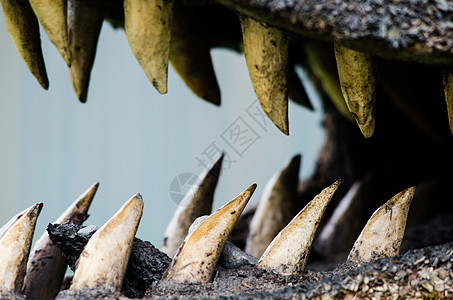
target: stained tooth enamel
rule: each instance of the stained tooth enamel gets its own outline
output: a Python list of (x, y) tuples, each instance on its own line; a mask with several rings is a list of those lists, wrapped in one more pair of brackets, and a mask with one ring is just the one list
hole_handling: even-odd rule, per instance
[(200, 224), (194, 224), (192, 228), (193, 232), (189, 233), (173, 259), (169, 267), (163, 276), (163, 280), (175, 283), (205, 283), (210, 281), (213, 275), (216, 264), (227, 240), (235, 224), (256, 188), (256, 183), (234, 199), (209, 216), (206, 220), (198, 219), (195, 222)]
[(318, 226), (326, 208), (342, 180), (338, 180), (330, 186), (326, 188), (304, 207), (302, 211), (297, 216), (277, 235), (261, 257), (258, 264), (258, 268), (268, 269), (280, 274), (287, 275), (298, 273), (303, 271), (310, 251), (312, 242)]
[(67, 25), (67, 0), (28, 0), (41, 25), (46, 32), (50, 40), (56, 47), (68, 66), (71, 66), (71, 55), (68, 44)]
[(453, 134), (453, 73), (451, 72), (445, 72), (444, 75), (444, 86), (445, 100), (446, 102), (448, 115), (449, 125), (451, 131)]
[[(27, 299), (54, 299), (60, 290), (61, 284), (66, 270), (67, 264), (60, 251), (50, 239), (47, 230), (35, 244), (28, 261), (26, 274), (22, 293), (27, 296)], [(66, 223), (73, 223), (81, 225), (88, 216), (87, 212), (90, 206), (99, 185), (97, 182), (86, 191), (59, 217), (55, 223), (59, 224)]]
[(141, 196), (137, 194), (126, 202), (115, 215), (102, 226), (90, 239), (83, 251), (79, 259), (72, 283), (70, 288), (74, 290), (79, 290), (85, 288), (101, 287), (109, 290), (113, 292), (118, 291), (121, 287), (132, 247), (132, 243), (142, 215), (143, 209), (143, 201)]
[(375, 76), (372, 55), (349, 49), (345, 47), (335, 44), (334, 47), (342, 93), (347, 104), (349, 110), (354, 117), (361, 131), (365, 138), (369, 138), (373, 135), (375, 127)]
[(38, 203), (23, 211), (10, 220), (7, 224), (0, 229), (0, 293), (13, 293), (18, 294), (21, 292), (26, 270), (27, 262), (34, 233), (36, 222), (43, 205), (42, 203)]
[(183, 6), (177, 2), (174, 4), (174, 13), (170, 54), (170, 61), (172, 66), (190, 89), (199, 97), (215, 105), (219, 106), (221, 102), (220, 95), (220, 91), (212, 63), (210, 52), (210, 48), (202, 22), (197, 17), (193, 7), (187, 6)]
[(213, 199), (215, 190), (222, 165), (223, 157), (223, 153), (216, 161), (212, 167), (204, 172), (193, 186), (197, 188), (195, 194), (191, 193), (187, 194), (180, 204), (175, 212), (173, 217), (168, 226), (164, 236), (164, 244), (161, 251), (172, 257), (173, 257), (186, 236), (189, 228), (195, 219), (203, 215), (209, 215), (211, 212)]
[(82, 0), (68, 0), (68, 29), (69, 45), (72, 56), (70, 71), (70, 75), (73, 86), (77, 96), (81, 102), (86, 102), (91, 72), (95, 57), (97, 44), (104, 16), (102, 11), (93, 3)]
[(9, 33), (14, 43), (16, 48), (30, 72), (35, 76), (42, 88), (48, 90), (49, 84), (41, 48), (41, 44), (39, 28), (39, 24), (28, 1), (29, 0), (1, 0), (6, 26)]
[(248, 17), (241, 17), (241, 23), (243, 36), (244, 50), (248, 70), (255, 92), (263, 110), (281, 132), (287, 135), (289, 134), (288, 113), (288, 92), (287, 88), (288, 56), (288, 41), (281, 30), (260, 22)]
[(167, 82), (168, 64), (170, 53), (171, 30), (173, 17), (173, 0), (124, 0), (125, 24), (125, 31), (130, 47), (148, 78), (161, 95), (167, 92)]
[(296, 197), (301, 156), (297, 155), (280, 171), (275, 174), (267, 184), (256, 210), (249, 227), (250, 231), (246, 243), (245, 251), (250, 254), (256, 257), (260, 257), (275, 237), (291, 220), (294, 216), (294, 202)]
[(416, 188), (412, 187), (397, 194), (375, 211), (362, 231), (355, 243), (348, 257), (348, 261), (368, 261), (384, 257), (393, 256), (399, 253), (401, 244), (405, 230), (407, 217), (411, 202)]

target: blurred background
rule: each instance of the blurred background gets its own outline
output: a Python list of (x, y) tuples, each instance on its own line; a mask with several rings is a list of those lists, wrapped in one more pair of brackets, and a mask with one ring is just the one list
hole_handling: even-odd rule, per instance
[[(170, 196), (171, 188), (176, 195), (191, 191), (191, 185), (184, 185), (177, 191), (169, 186), (181, 174), (188, 173), (197, 176), (204, 170), (202, 161), (208, 165), (215, 150), (224, 150), (227, 156), (219, 181), (213, 209), (218, 208), (232, 199), (253, 183), (259, 185), (248, 207), (256, 205), (267, 181), (294, 155), (302, 153), (301, 179), (307, 178), (311, 174), (324, 138), (319, 100), (313, 103), (316, 111), (312, 112), (291, 102), (289, 106), (290, 136), (285, 136), (267, 119), (261, 119), (256, 114), (257, 102), (246, 67), (244, 55), (220, 49), (211, 52), (222, 98), (222, 105), (217, 107), (194, 96), (173, 70), (169, 70), (168, 94), (162, 96), (152, 87), (130, 49), (123, 30), (115, 30), (108, 23), (104, 23), (99, 42), (86, 105), (79, 102), (72, 87), (67, 66), (41, 29), (42, 46), (50, 84), (48, 92), (42, 89), (21, 60), (7, 32), (2, 12), (0, 15), (0, 202), (0, 227), (21, 210), (37, 202), (44, 202), (44, 207), (38, 222), (35, 239), (41, 235), (48, 223), (53, 221), (94, 182), (101, 182), (90, 211), (90, 218), (84, 223), (100, 226), (106, 221), (132, 196), (139, 191), (145, 202), (144, 212), (137, 236), (150, 241), (157, 247), (161, 246), (164, 231), (178, 204), (177, 198)], [(232, 130), (240, 125), (249, 129), (248, 142), (238, 148), (229, 140)]]

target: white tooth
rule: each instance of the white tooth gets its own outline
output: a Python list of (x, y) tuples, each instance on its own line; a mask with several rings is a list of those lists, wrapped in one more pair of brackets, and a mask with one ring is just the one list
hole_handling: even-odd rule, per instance
[(274, 239), (261, 257), (257, 266), (260, 268), (271, 270), (279, 274), (288, 275), (298, 273), (303, 271), (310, 251), (312, 242), (317, 229), (325, 210), (331, 199), (341, 182), (341, 180), (337, 180), (334, 184), (326, 188), (310, 202), (304, 208)]
[(169, 256), (173, 257), (186, 236), (189, 228), (196, 218), (203, 215), (207, 215), (211, 213), (213, 199), (215, 190), (222, 165), (223, 153), (216, 161), (212, 168), (205, 170), (204, 174), (201, 175), (199, 180), (193, 186), (197, 188), (195, 193), (188, 193), (177, 208), (173, 217), (168, 226), (164, 236), (164, 244), (161, 250)]
[(137, 194), (126, 202), (115, 215), (104, 224), (90, 239), (84, 249), (79, 259), (78, 263), (70, 289), (77, 290), (87, 288), (102, 287), (113, 292), (117, 291), (121, 288), (132, 247), (133, 240), (141, 218), (143, 210), (143, 201), (141, 196)]
[(163, 280), (176, 283), (204, 283), (209, 282), (212, 278), (215, 267), (225, 244), (236, 222), (256, 188), (256, 184), (254, 184), (233, 200), (228, 203), (212, 214), (206, 219), (202, 218), (197, 219), (189, 232), (193, 230), (186, 238), (173, 259), (169, 267), (163, 276)]
[(397, 194), (374, 212), (355, 243), (348, 257), (348, 261), (368, 261), (384, 257), (393, 256), (399, 253), (402, 240), (404, 235), (407, 217), (411, 202), (416, 188), (412, 187)]
[[(27, 271), (24, 282), (23, 293), (29, 299), (54, 299), (60, 290), (61, 285), (67, 266), (66, 260), (63, 257), (61, 252), (50, 239), (46, 231), (35, 244), (30, 256), (27, 266)], [(67, 223), (73, 223), (81, 225), (88, 216), (87, 213), (99, 185), (100, 184), (96, 183), (86, 191), (54, 222), (58, 224)]]
[(444, 73), (444, 89), (445, 97), (447, 108), (449, 124), (451, 132), (453, 133), (453, 73), (451, 72), (448, 72)]
[(296, 197), (301, 156), (297, 155), (281, 170), (275, 174), (267, 184), (265, 188), (262, 196), (249, 226), (250, 230), (246, 243), (245, 251), (250, 254), (256, 257), (260, 257), (274, 238), (291, 220), (294, 216), (294, 202)]
[(38, 203), (23, 211), (10, 220), (5, 226), (0, 229), (0, 293), (13, 293), (18, 294), (21, 292), (28, 258), (32, 241), (37, 219), (42, 208), (43, 203)]

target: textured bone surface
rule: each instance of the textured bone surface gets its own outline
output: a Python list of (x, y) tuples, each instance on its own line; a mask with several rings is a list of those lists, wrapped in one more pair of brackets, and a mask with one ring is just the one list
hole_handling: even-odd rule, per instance
[(341, 182), (341, 180), (338, 180), (330, 186), (326, 188), (304, 207), (302, 211), (297, 214), (293, 219), (275, 238), (261, 257), (258, 264), (259, 268), (267, 269), (285, 275), (295, 274), (303, 271), (310, 251), (312, 242), (318, 226), (322, 218), (324, 212), (331, 199)]
[(41, 211), (43, 204), (38, 203), (23, 211), (10, 220), (5, 226), (0, 229), (0, 293), (13, 293), (18, 294), (21, 292), (25, 274), (27, 262), (33, 237), (37, 219)]
[(241, 21), (243, 35), (244, 51), (248, 70), (255, 92), (263, 110), (281, 132), (287, 135), (289, 134), (288, 121), (288, 92), (287, 88), (288, 58), (288, 41), (281, 30), (247, 17), (243, 17)]
[(375, 127), (375, 78), (373, 62), (371, 55), (353, 50), (335, 44), (334, 48), (341, 88), (345, 100), (351, 113), (354, 117), (361, 131), (365, 138), (369, 138), (373, 135)]
[(195, 193), (189, 192), (180, 203), (169, 224), (164, 235), (164, 241), (162, 251), (171, 257), (173, 257), (186, 236), (191, 225), (195, 220), (197, 218), (203, 215), (209, 215), (211, 212), (215, 189), (216, 188), (222, 165), (223, 157), (223, 153), (210, 169), (206, 169), (200, 176), (197, 182), (193, 185), (196, 189)]
[(248, 253), (256, 257), (260, 257), (274, 238), (291, 220), (294, 216), (294, 203), (296, 200), (297, 189), (301, 157), (300, 155), (296, 155), (285, 167), (274, 175), (267, 184), (265, 188), (249, 227), (249, 234), (247, 238), (245, 250)]
[(126, 0), (124, 2), (125, 24), (124, 23), (125, 31), (130, 47), (148, 78), (155, 88), (162, 94), (167, 92), (167, 82), (168, 64), (170, 52), (171, 31), (173, 15), (173, 0)]
[(412, 199), (416, 188), (412, 187), (399, 193), (393, 197), (383, 205), (377, 209), (371, 217), (356, 241), (348, 257), (348, 261), (368, 261), (388, 256), (393, 256), (399, 254), (400, 249), (406, 226), (407, 217)]
[[(23, 294), (27, 295), (27, 299), (53, 299), (59, 292), (66, 269), (67, 265), (66, 261), (63, 257), (61, 252), (50, 239), (46, 231), (35, 244), (29, 258), (26, 275), (24, 281)], [(88, 189), (59, 217), (55, 223), (59, 224), (66, 223), (82, 224), (88, 216), (88, 211), (98, 187), (100, 183), (96, 183)]]
[(122, 284), (131, 250), (133, 240), (141, 218), (144, 204), (141, 196), (137, 194), (126, 202), (115, 215), (102, 226), (91, 238), (82, 253), (70, 288), (75, 290), (80, 289), (100, 286), (109, 289), (113, 292), (119, 290)]
[(196, 224), (193, 228), (195, 230), (188, 235), (173, 259), (173, 261), (164, 275), (164, 280), (168, 282), (179, 283), (208, 283), (212, 278), (215, 267), (225, 244), (236, 222), (256, 188), (255, 183), (241, 194), (212, 214), (196, 228)]

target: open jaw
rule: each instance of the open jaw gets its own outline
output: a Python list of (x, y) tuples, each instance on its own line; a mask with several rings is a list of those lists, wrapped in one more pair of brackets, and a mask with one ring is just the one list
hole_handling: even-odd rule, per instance
[[(362, 297), (399, 295), (403, 297), (452, 297), (452, 245), (412, 252), (389, 260), (399, 252), (452, 241), (452, 205), (450, 187), (453, 164), (453, 4), (448, 1), (302, 1), (219, 0), (215, 1), (171, 1), (161, 0), (89, 1), (83, 0), (53, 1), (1, 0), (7, 27), (20, 55), (44, 89), (49, 86), (41, 51), (38, 21), (68, 64), (75, 91), (82, 102), (87, 101), (90, 73), (103, 20), (124, 28), (131, 48), (153, 86), (161, 93), (167, 92), (168, 61), (197, 96), (219, 106), (222, 100), (209, 53), (210, 48), (223, 47), (244, 52), (255, 92), (264, 111), (281, 132), (291, 134), (288, 117), (288, 98), (310, 109), (311, 105), (294, 70), (297, 65), (304, 69), (324, 101), (326, 140), (313, 177), (298, 183), (300, 159), (296, 157), (272, 179), (253, 217), (239, 217), (254, 191), (254, 185), (207, 218), (196, 218), (209, 214), (222, 157), (199, 184), (211, 192), (184, 199), (195, 203), (190, 211), (179, 210), (167, 231), (164, 251), (175, 258), (147, 287), (149, 296), (185, 295), (215, 297), (223, 294), (220, 283), (223, 279), (239, 286), (224, 293), (231, 296), (247, 293), (254, 297), (313, 297), (325, 294), (334, 297)], [(59, 297), (74, 297), (87, 290), (103, 287), (103, 292), (117, 297), (124, 289), (126, 267), (143, 207), (141, 196), (136, 195), (90, 239), (81, 255), (70, 290)], [(30, 263), (25, 276), (25, 268), (32, 234), (14, 228), (21, 226), (34, 228), (40, 204), (21, 213), (0, 230), (0, 256), (5, 267), (0, 293), (24, 294), (33, 299), (34, 286), (45, 286), (50, 299), (58, 294), (63, 273), (46, 270), (34, 282), (32, 277), (39, 263)], [(82, 223), (89, 205), (84, 211), (68, 211), (56, 223)], [(58, 271), (66, 263), (45, 234), (45, 242), (38, 243), (55, 258)], [(347, 267), (325, 274), (309, 272), (329, 263), (342, 262), (347, 257)], [(253, 276), (278, 283), (251, 286)], [(238, 246), (257, 257), (249, 256), (227, 242), (228, 236)], [(81, 199), (94, 197), (96, 184)], [(38, 261), (36, 248), (29, 260)], [(109, 235), (123, 238), (113, 243)], [(10, 240), (22, 241), (11, 246)]]

